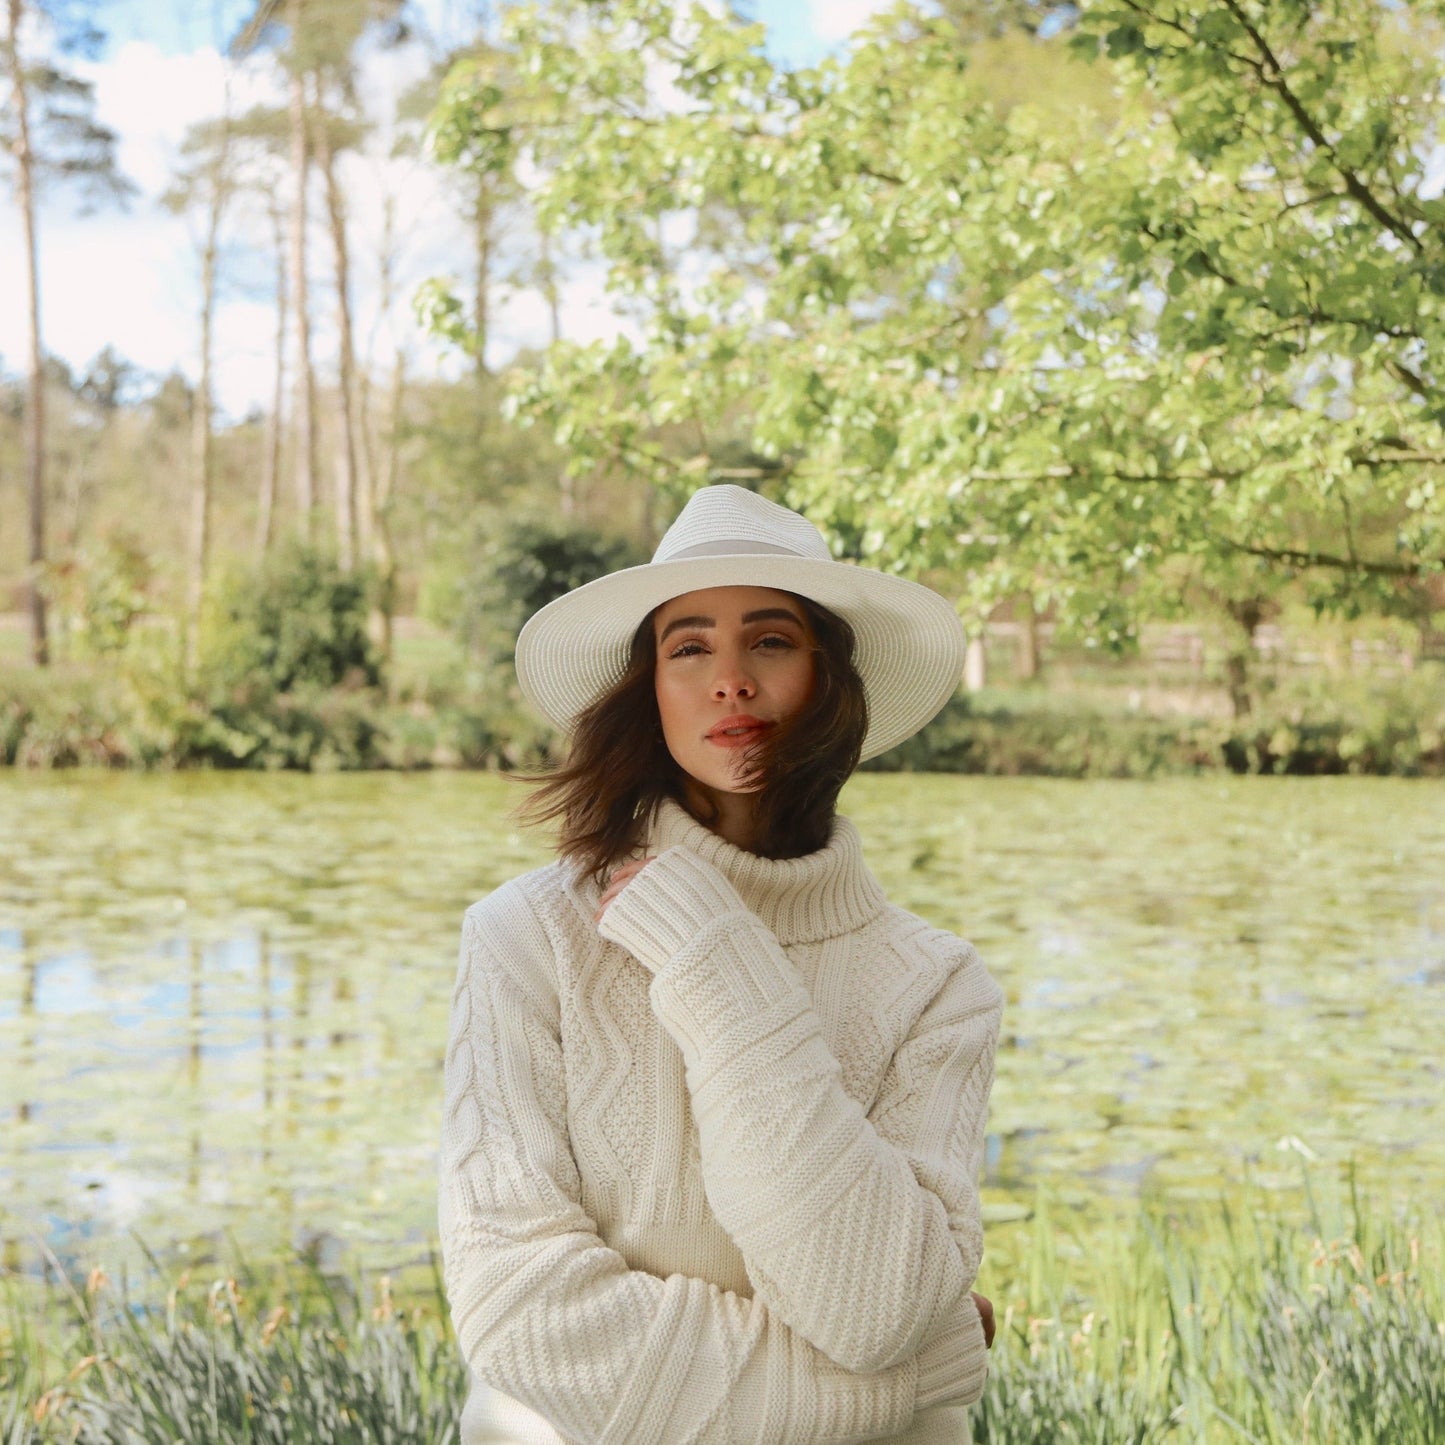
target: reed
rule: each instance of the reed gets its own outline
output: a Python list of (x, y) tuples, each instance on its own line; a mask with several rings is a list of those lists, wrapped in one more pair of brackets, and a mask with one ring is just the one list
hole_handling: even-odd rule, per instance
[[(1286, 1209), (1261, 1192), (1185, 1211), (1158, 1201), (1118, 1228), (1079, 1228), (1060, 1204), (1041, 1197), (1029, 1221), (1001, 1231), (981, 1288), (995, 1299), (1000, 1322), (986, 1395), (970, 1416), (977, 1445), (1223, 1445), (1445, 1445), (1445, 1221), (1363, 1206), (1350, 1189), (1323, 1197), (1310, 1190), (1301, 1208)], [(369, 1288), (303, 1271), (292, 1280), (180, 1279), (151, 1304), (136, 1302), (96, 1271), (85, 1281), (52, 1281), (46, 1312), (21, 1311), (13, 1282), (8, 1322), (0, 1329), (0, 1440), (5, 1445), (135, 1445), (140, 1442), (271, 1445), (328, 1441), (436, 1445), (455, 1441), (466, 1381), (439, 1292), (398, 1304), (384, 1278)]]
[(375, 1442), (379, 1445), (453, 1445), (465, 1390), (465, 1373), (437, 1299), (404, 1306), (394, 1301), (385, 1276), (370, 1290), (370, 1308), (358, 1307), (361, 1292), (311, 1272), (280, 1291), (259, 1279), (256, 1293), (232, 1276), (201, 1284), (183, 1275), (157, 1304), (135, 1302), (122, 1290), (116, 1299), (97, 1271), (82, 1294), (70, 1281), (52, 1299), (67, 1306), (60, 1328), (66, 1339), (54, 1378), (44, 1380), (46, 1357), (33, 1328), (22, 1325), (0, 1349), (0, 1369), (15, 1375), (5, 1445), (72, 1440), (80, 1445), (135, 1445), (139, 1442), (184, 1442), (188, 1445), (318, 1445), (322, 1442)]
[(1021, 1242), (993, 1284), (1003, 1311), (988, 1391), (973, 1417), (973, 1439), (995, 1445), (1095, 1442), (1099, 1445), (1147, 1445), (1157, 1440), (1285, 1445), (1445, 1445), (1445, 1225), (1437, 1218), (1367, 1210), (1351, 1189), (1324, 1198), (1307, 1187), (1303, 1211), (1285, 1211), (1258, 1193), (1183, 1212), (1151, 1207), (1124, 1231), (1075, 1235), (1046, 1199), (1038, 1203)]

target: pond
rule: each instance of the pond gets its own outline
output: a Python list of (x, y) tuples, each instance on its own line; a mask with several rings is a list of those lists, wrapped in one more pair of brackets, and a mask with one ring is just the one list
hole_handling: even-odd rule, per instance
[[(8, 1119), (0, 1155), (0, 1248), (9, 1269), (38, 1273), (45, 1249), (79, 1270), (135, 1253), (137, 1239), (168, 1259), (313, 1257), (323, 1264), (405, 1272), (425, 1266), (434, 1235), (434, 1169), (444, 1048), (461, 913), (469, 902), (547, 855), (507, 817), (520, 787), (485, 774), (329, 776), (83, 774), (0, 777), (0, 1108)], [(1242, 1177), (1282, 1188), (1298, 1180), (1301, 1157), (1332, 1173), (1352, 1164), (1377, 1195), (1438, 1199), (1445, 1181), (1445, 794), (1437, 784), (1387, 780), (1178, 779), (1144, 784), (865, 774), (849, 785), (844, 809), (861, 824), (868, 858), (895, 901), (975, 940), (1008, 997), (991, 1120), (985, 1202), (997, 1220), (1023, 1211), (1040, 1187), (1081, 1207), (1148, 1194), (1201, 1198)]]

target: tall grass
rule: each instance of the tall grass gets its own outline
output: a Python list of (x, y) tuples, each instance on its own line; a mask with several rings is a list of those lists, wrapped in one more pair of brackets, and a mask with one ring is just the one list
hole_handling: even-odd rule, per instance
[(50, 1361), (35, 1328), (22, 1325), (0, 1349), (0, 1379), (11, 1391), (3, 1445), (29, 1445), (62, 1440), (85, 1445), (136, 1445), (140, 1442), (185, 1442), (190, 1445), (289, 1445), (293, 1442), (374, 1442), (378, 1445), (454, 1445), (467, 1377), (437, 1302), (399, 1308), (383, 1278), (369, 1310), (361, 1309), (332, 1283), (313, 1276), (281, 1300), (248, 1297), (248, 1290), (230, 1276), (201, 1286), (183, 1277), (160, 1304), (145, 1305), (113, 1292), (97, 1272), (82, 1295), (67, 1282), (71, 1306), (61, 1326), (63, 1342)]
[[(1000, 1322), (987, 1392), (970, 1417), (977, 1445), (1214, 1445), (1445, 1445), (1445, 1222), (1366, 1210), (1349, 1194), (1291, 1217), (1250, 1197), (1184, 1214), (1153, 1206), (1125, 1229), (1074, 1233), (1061, 1210), (1042, 1201), (1029, 1222), (1004, 1231), (980, 1287), (995, 1299)], [(0, 1445), (64, 1441), (95, 1445), (147, 1442), (400, 1442), (434, 1445), (455, 1441), (466, 1381), (439, 1295), (403, 1309), (382, 1282), (371, 1296), (311, 1277), (278, 1291), (229, 1279), (177, 1283), (160, 1301), (139, 1304), (94, 1273), (86, 1284), (67, 1280), (48, 1291), (53, 1313), (41, 1319), (13, 1308), (0, 1333)]]
[[(1150, 1209), (1129, 1232), (1073, 1241), (1044, 1201), (1027, 1227), (1027, 1238), (995, 1286), (1002, 1318), (987, 1394), (973, 1415), (973, 1439), (981, 1445), (1044, 1445), (1048, 1442), (1142, 1445), (1159, 1440), (1285, 1445), (1445, 1445), (1445, 1223), (1434, 1217), (1398, 1220), (1364, 1210), (1352, 1193), (1330, 1204), (1311, 1196), (1305, 1218), (1289, 1219), (1248, 1196), (1185, 1216)], [(1059, 1243), (1075, 1245), (1073, 1259), (1060, 1257)]]

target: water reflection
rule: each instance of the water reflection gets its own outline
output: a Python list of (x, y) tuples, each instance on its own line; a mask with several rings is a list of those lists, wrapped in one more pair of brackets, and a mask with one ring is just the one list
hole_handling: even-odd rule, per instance
[[(198, 1257), (302, 1252), (329, 1263), (353, 1255), (393, 1272), (423, 1261), (435, 1229), (432, 1187), (443, 1052), (460, 914), (467, 903), (545, 856), (505, 822), (512, 791), (495, 778), (0, 778), (0, 1073), (10, 1142), (0, 1157), (0, 1256), (9, 1268), (37, 1267), (34, 1234), (80, 1265), (134, 1231), (155, 1248)], [(1024, 1207), (1040, 1181), (1074, 1198), (1128, 1197), (1146, 1188), (1208, 1192), (1245, 1170), (1282, 1172), (1277, 1141), (1295, 1135), (1333, 1166), (1354, 1158), (1400, 1189), (1422, 1194), (1445, 1181), (1445, 1104), (1431, 1038), (1445, 1020), (1445, 826), (1434, 789), (1376, 782), (1131, 786), (866, 777), (849, 788), (870, 860), (896, 901), (973, 938), (1009, 993), (985, 1169), (993, 1217)]]

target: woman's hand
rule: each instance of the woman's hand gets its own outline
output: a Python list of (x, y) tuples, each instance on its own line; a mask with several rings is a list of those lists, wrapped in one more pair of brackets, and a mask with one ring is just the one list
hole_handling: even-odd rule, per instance
[(991, 1348), (994, 1340), (996, 1329), (993, 1307), (990, 1300), (986, 1297), (976, 1292), (972, 1292), (972, 1297), (978, 1310), (985, 1334), (986, 1348)]
[(594, 923), (599, 923), (606, 909), (625, 887), (654, 857), (650, 856), (640, 859), (627, 861), (617, 867), (610, 875), (607, 886), (600, 898), (598, 906), (594, 914)]

